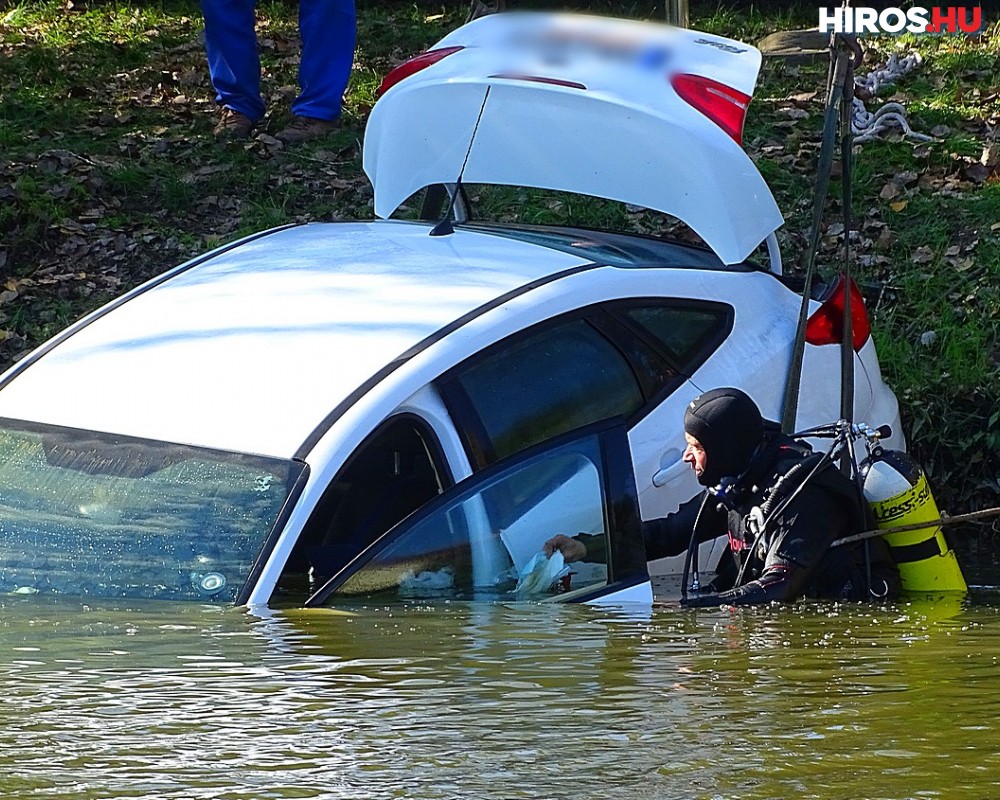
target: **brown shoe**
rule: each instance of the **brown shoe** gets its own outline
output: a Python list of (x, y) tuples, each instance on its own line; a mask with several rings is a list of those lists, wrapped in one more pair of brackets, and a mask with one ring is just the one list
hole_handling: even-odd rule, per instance
[(220, 119), (213, 131), (215, 139), (220, 142), (231, 141), (240, 141), (249, 139), (256, 125), (249, 117), (228, 107), (224, 107), (221, 112)]
[(336, 130), (339, 125), (339, 120), (327, 120), (295, 115), (288, 126), (276, 134), (276, 138), (286, 144), (293, 144), (326, 136)]

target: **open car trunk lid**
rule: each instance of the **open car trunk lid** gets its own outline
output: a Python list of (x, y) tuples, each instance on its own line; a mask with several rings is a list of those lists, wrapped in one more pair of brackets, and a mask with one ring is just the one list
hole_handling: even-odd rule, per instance
[[(783, 222), (769, 187), (735, 138), (741, 133), (742, 116), (755, 84), (762, 56), (754, 47), (717, 36), (650, 23), (574, 15), (516, 12), (480, 18), (445, 37), (430, 52), (405, 63), (386, 78), (389, 85), (398, 73), (406, 76), (389, 86), (372, 111), (364, 142), (364, 167), (375, 188), (375, 214), (386, 218), (413, 193), (432, 184), (477, 183), (535, 187), (600, 197), (653, 209), (672, 215), (689, 225), (726, 264), (742, 261)], [(685, 84), (728, 117), (729, 132), (679, 94)]]

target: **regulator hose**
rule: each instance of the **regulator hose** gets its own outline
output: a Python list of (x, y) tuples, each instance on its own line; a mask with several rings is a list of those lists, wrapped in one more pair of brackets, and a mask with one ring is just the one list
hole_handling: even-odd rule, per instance
[[(817, 459), (815, 464), (811, 463), (813, 459), (808, 458), (796, 464), (776, 482), (769, 496), (760, 507), (764, 521), (763, 528), (766, 529), (770, 522), (780, 514), (798, 495), (802, 489), (827, 460), (827, 454)], [(796, 486), (792, 486), (794, 480), (806, 470), (811, 470)], [(774, 509), (775, 505), (781, 500), (786, 500), (778, 509)]]
[(682, 582), (681, 589), (682, 599), (687, 599), (688, 583), (692, 562), (694, 562), (695, 571), (698, 571), (697, 560), (698, 533), (703, 512), (710, 498), (710, 494), (707, 491), (703, 496), (702, 502), (697, 513), (693, 526), (685, 559), (684, 568), (682, 574)]

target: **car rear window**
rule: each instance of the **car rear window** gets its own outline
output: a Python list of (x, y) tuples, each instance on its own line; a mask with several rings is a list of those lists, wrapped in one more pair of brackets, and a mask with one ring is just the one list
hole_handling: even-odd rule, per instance
[(109, 597), (137, 597), (232, 602), (236, 601), (303, 467), (301, 463), (0, 419), (0, 592), (20, 594), (58, 594)]

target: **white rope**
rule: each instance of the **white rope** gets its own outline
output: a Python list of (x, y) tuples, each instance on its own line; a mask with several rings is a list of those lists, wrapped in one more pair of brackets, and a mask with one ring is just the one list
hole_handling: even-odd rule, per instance
[[(933, 137), (913, 131), (906, 118), (906, 109), (899, 103), (887, 103), (874, 112), (868, 112), (863, 101), (855, 95), (853, 101), (851, 126), (855, 144), (875, 140), (884, 132), (895, 128), (901, 130), (903, 135), (921, 141), (931, 141)], [(862, 78), (856, 78), (856, 85), (860, 85), (873, 97), (883, 88), (892, 85), (896, 80), (919, 66), (923, 61), (917, 52), (912, 52), (901, 59), (896, 53), (890, 56), (884, 67), (875, 70)]]

